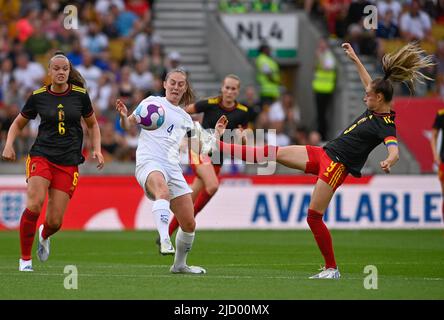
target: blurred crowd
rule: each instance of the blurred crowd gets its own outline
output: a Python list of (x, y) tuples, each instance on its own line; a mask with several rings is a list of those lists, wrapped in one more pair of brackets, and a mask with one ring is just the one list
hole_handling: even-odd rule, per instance
[[(162, 82), (168, 70), (182, 65), (180, 52), (165, 53), (162, 39), (153, 26), (153, 0), (99, 0), (95, 1), (17, 0), (0, 0), (0, 148), (3, 148), (8, 129), (31, 93), (48, 82), (46, 69), (49, 59), (56, 50), (62, 50), (86, 80), (88, 90), (101, 130), (103, 151), (107, 161), (134, 161), (138, 132), (136, 128), (126, 134), (121, 128), (114, 107), (115, 100), (119, 98), (132, 107), (148, 95), (163, 95)], [(355, 0), (219, 0), (219, 11), (227, 13), (269, 12), (274, 13), (283, 12), (288, 5), (304, 8), (313, 20), (320, 21), (328, 36), (340, 38), (351, 43), (357, 53), (376, 58), (407, 41), (418, 40), (428, 52), (434, 52), (437, 64), (434, 69), (423, 71), (437, 81), (428, 83), (424, 94), (438, 94), (444, 97), (444, 0), (407, 0), (403, 1), (381, 0), (375, 1)], [(313, 92), (316, 98), (319, 115), (313, 128), (304, 124), (295, 94), (282, 87), (279, 66), (266, 44), (261, 45), (256, 61), (257, 85), (250, 85), (242, 89), (241, 102), (249, 107), (251, 128), (270, 130), (269, 139), (282, 146), (292, 144), (321, 144), (326, 140), (325, 109), (330, 103), (334, 90), (336, 62), (327, 42), (321, 42), (316, 51), (316, 67), (313, 83)], [(19, 159), (25, 157), (36, 135), (39, 122), (37, 118), (28, 125), (16, 143), (16, 151)], [(377, 6), (378, 24), (377, 29), (366, 29), (364, 23), (364, 9), (368, 4)], [(67, 17), (71, 13), (66, 11), (68, 5), (75, 6), (79, 19), (78, 28), (66, 27)]]
[[(421, 96), (426, 95), (438, 95), (444, 98), (444, 62), (443, 58), (444, 50), (444, 0), (304, 0), (298, 2), (299, 6), (305, 8), (312, 18), (322, 21), (330, 37), (336, 37), (351, 43), (355, 51), (360, 55), (365, 55), (376, 58), (379, 62), (384, 54), (395, 50), (412, 41), (418, 41), (426, 52), (435, 56), (437, 67), (422, 71), (436, 81), (428, 82), (424, 88), (420, 88), (416, 94)], [(366, 21), (365, 17), (373, 12), (369, 5), (376, 7), (377, 20), (375, 19)], [(404, 88), (399, 94), (410, 95), (411, 93)]]

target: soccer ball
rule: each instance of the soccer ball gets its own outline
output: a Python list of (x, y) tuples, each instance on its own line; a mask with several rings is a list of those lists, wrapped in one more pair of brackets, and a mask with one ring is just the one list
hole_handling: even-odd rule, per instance
[(165, 111), (163, 107), (152, 101), (145, 104), (140, 104), (137, 108), (135, 113), (135, 117), (137, 122), (143, 129), (148, 130), (155, 130), (159, 128), (164, 122), (165, 118)]

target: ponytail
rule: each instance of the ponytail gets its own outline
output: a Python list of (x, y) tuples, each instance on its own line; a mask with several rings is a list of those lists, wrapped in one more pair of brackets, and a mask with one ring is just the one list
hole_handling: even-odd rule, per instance
[(426, 55), (425, 51), (421, 48), (418, 43), (409, 43), (396, 52), (384, 55), (382, 59), (383, 68), (384, 72), (388, 79), (395, 82), (408, 82), (413, 84), (415, 80), (423, 84), (424, 79), (433, 80), (418, 70), (434, 65), (433, 64), (433, 57), (430, 55)]
[(415, 80), (420, 83), (424, 83), (424, 80), (434, 80), (423, 74), (420, 70), (434, 65), (432, 56), (427, 54), (423, 49), (421, 49), (418, 43), (410, 43), (393, 53), (385, 54), (382, 59), (382, 66), (385, 76), (381, 79), (376, 79), (373, 83), (376, 92), (383, 93), (386, 101), (388, 102), (392, 100), (393, 92), (393, 88), (391, 82), (402, 82), (406, 84), (411, 92), (414, 92)]

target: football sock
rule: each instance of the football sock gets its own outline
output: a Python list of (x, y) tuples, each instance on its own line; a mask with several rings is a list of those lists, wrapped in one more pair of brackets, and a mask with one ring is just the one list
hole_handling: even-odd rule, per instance
[(31, 260), (31, 252), (35, 234), (36, 230), (36, 226), (39, 215), (39, 213), (33, 212), (26, 208), (23, 213), (21, 217), (20, 224), (20, 237), (21, 255), (21, 259), (26, 260)]
[(323, 221), (323, 215), (315, 210), (308, 209), (307, 221), (325, 261), (325, 268), (337, 268), (336, 264), (334, 254), (331, 235), (327, 227)]
[(186, 260), (188, 252), (191, 250), (195, 235), (195, 232), (190, 232), (192, 233), (182, 231), (181, 227), (180, 229), (179, 227), (176, 237), (175, 241), (176, 247), (176, 252), (174, 258), (174, 265), (177, 267), (181, 267), (186, 265)]
[(169, 239), (168, 230), (168, 225), (170, 217), (171, 214), (169, 209), (170, 205), (169, 201), (162, 199), (158, 199), (160, 200), (155, 200), (153, 204), (152, 210), (154, 217), (155, 222), (159, 235), (162, 240), (167, 239)]
[(42, 231), (42, 236), (45, 240), (49, 237), (55, 233), (60, 229), (61, 225), (56, 228), (51, 228), (45, 221), (44, 226), (44, 227)]
[(213, 196), (213, 195), (208, 194), (205, 189), (202, 189), (196, 198), (194, 205), (194, 216), (196, 216), (205, 206)]
[(231, 144), (218, 141), (219, 145), (219, 148), (223, 153), (228, 154), (233, 158), (239, 158), (245, 161), (257, 163), (268, 161), (275, 161), (277, 156), (278, 147), (271, 145), (267, 145), (255, 147), (245, 145)]

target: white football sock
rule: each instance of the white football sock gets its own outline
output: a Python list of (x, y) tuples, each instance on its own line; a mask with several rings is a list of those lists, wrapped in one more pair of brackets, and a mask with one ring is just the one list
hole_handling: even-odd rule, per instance
[(176, 251), (174, 259), (174, 264), (176, 267), (180, 267), (186, 265), (186, 260), (188, 252), (191, 250), (195, 235), (195, 232), (190, 233), (188, 232), (184, 232), (179, 226), (175, 241), (176, 245)]
[(156, 226), (160, 236), (161, 240), (168, 239), (170, 239), (168, 230), (170, 217), (171, 213), (169, 209), (170, 207), (170, 202), (166, 200), (162, 199), (161, 199), (154, 201), (152, 209)]

